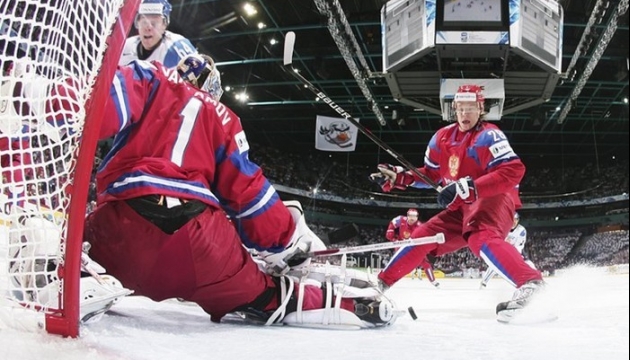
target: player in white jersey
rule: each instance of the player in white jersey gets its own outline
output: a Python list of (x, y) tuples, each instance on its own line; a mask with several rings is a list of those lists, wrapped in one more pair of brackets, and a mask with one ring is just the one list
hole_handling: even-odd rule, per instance
[(172, 68), (176, 67), (180, 60), (189, 54), (198, 52), (188, 39), (181, 35), (166, 30), (169, 23), (172, 7), (168, 0), (143, 0), (138, 10), (134, 25), (139, 34), (128, 38), (125, 43), (119, 65), (126, 65), (134, 60), (159, 61), (167, 67)]
[[(507, 242), (514, 246), (521, 254), (526, 263), (531, 267), (535, 269), (536, 268), (532, 261), (528, 260), (526, 254), (523, 254), (523, 250), (527, 239), (527, 232), (524, 226), (519, 224), (520, 219), (520, 215), (515, 212), (513, 226), (505, 240)], [(495, 274), (495, 272), (492, 268), (488, 268), (482, 276), (482, 280), (480, 284), (480, 288), (485, 288), (488, 282)]]
[[(130, 37), (126, 40), (119, 63), (120, 66), (126, 65), (134, 60), (158, 61), (168, 68), (175, 68), (181, 60), (191, 53), (197, 53), (196, 49), (188, 39), (179, 34), (166, 30), (169, 23), (172, 7), (168, 0), (143, 0), (140, 6), (134, 23), (139, 35)], [(220, 72), (216, 71), (217, 80), (210, 90), (216, 97), (218, 102), (223, 92), (220, 86)]]

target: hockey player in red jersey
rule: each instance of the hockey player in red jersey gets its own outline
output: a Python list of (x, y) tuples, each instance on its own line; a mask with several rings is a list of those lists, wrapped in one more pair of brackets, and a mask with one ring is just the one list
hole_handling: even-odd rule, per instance
[[(300, 284), (298, 279), (288, 275), (309, 264), (307, 259), (295, 255), (325, 248), (322, 242), (306, 225), (300, 204), (296, 202), (283, 203), (258, 166), (248, 159), (249, 146), (239, 118), (212, 93), (217, 78), (211, 60), (205, 55), (193, 54), (185, 57), (174, 70), (155, 62), (134, 61), (118, 70), (114, 79), (101, 130), (101, 138), (115, 137), (111, 151), (104, 159), (97, 174), (98, 208), (87, 217), (85, 239), (92, 244), (90, 255), (128, 288), (155, 301), (176, 298), (196, 303), (217, 323), (230, 312), (241, 312), (266, 324), (278, 323), (301, 326), (355, 328), (375, 327), (392, 323), (396, 317), (392, 305), (375, 287), (364, 281), (365, 289), (333, 283), (352, 279), (343, 276), (329, 277), (319, 286)], [(257, 251), (263, 261), (255, 262), (243, 245)]]
[(418, 227), (421, 223), (418, 219), (418, 211), (415, 209), (409, 209), (406, 214), (406, 216), (401, 215), (394, 218), (389, 224), (386, 233), (386, 238), (391, 241), (395, 241), (409, 239), (414, 229)]
[[(399, 215), (390, 221), (386, 234), (386, 238), (391, 241), (405, 240), (410, 238), (415, 229), (422, 224), (418, 218), (418, 213), (417, 209), (409, 209), (406, 214), (406, 216)], [(439, 288), (439, 282), (436, 281), (431, 263), (425, 258), (418, 266), (412, 275), (417, 274), (420, 279), (421, 275), (416, 273), (422, 268), (432, 285)], [(396, 258), (399, 254), (400, 250), (405, 251), (405, 247), (398, 250), (392, 259)]]
[[(430, 140), (425, 154), (424, 165), (418, 170), (443, 187), (436, 200), (445, 209), (417, 228), (410, 236), (415, 238), (445, 233), (446, 243), (409, 247), (405, 253), (398, 254), (378, 276), (384, 288), (390, 287), (411, 270), (432, 251), (437, 257), (468, 246), (472, 253), (480, 257), (492, 268), (518, 288), (511, 301), (500, 303), (497, 307), (498, 321), (509, 321), (509, 317), (525, 306), (533, 294), (543, 286), (541, 273), (527, 265), (518, 251), (504, 240), (512, 226), (513, 214), (522, 205), (518, 195), (518, 186), (525, 172), (525, 166), (512, 149), (505, 135), (496, 125), (483, 121), (484, 99), (481, 88), (476, 85), (461, 85), (454, 96), (453, 105), (457, 121), (438, 130)], [(371, 179), (379, 184), (384, 191), (389, 191), (393, 188), (402, 189), (409, 187), (428, 187), (418, 176), (398, 166), (382, 164), (378, 166), (379, 172), (371, 175)]]

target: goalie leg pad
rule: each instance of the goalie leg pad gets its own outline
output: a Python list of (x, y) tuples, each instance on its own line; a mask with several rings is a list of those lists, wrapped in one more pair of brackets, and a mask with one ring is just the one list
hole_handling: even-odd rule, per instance
[[(340, 285), (330, 292), (330, 288), (325, 286), (322, 290), (326, 297), (324, 307), (319, 309), (303, 310), (298, 307), (294, 312), (288, 314), (282, 319), (282, 323), (289, 326), (346, 330), (354, 330), (374, 328), (393, 324), (397, 317), (394, 304), (388, 299), (380, 295), (377, 291), (372, 293), (367, 297), (359, 296), (359, 293), (364, 293), (366, 289), (360, 289), (345, 285)], [(350, 299), (354, 306), (353, 312), (339, 305), (343, 301), (346, 305)], [(373, 297), (374, 293), (378, 293), (378, 297)]]
[(275, 300), (261, 300), (258, 304), (251, 303), (247, 307), (236, 310), (240, 317), (251, 323), (269, 325), (283, 325), (313, 328), (342, 329), (362, 329), (380, 327), (393, 324), (400, 313), (393, 302), (383, 294), (375, 280), (367, 273), (355, 270), (348, 270), (343, 266), (333, 266), (327, 263), (326, 265), (312, 265), (307, 268), (289, 271), (293, 276), (286, 275), (274, 278), (275, 287), (269, 289), (275, 293)]
[(117, 303), (125, 296), (132, 294), (134, 291), (124, 288), (117, 279), (110, 275), (101, 275), (98, 281), (95, 277), (82, 277), (80, 285), (81, 292), (80, 313), (80, 318), (82, 323), (98, 321), (104, 313)]
[[(95, 322), (102, 318), (103, 314), (106, 312), (123, 297), (134, 292), (123, 287), (117, 279), (109, 275), (103, 275), (98, 280), (93, 277), (83, 277), (80, 281), (80, 319), (82, 323)], [(56, 307), (58, 302), (59, 281), (54, 281), (38, 291), (38, 299), (40, 303), (47, 307)]]
[(357, 288), (377, 288), (378, 280), (376, 276), (367, 272), (354, 269), (350, 269), (340, 266), (332, 266), (325, 264), (311, 264), (310, 266), (304, 269), (293, 269), (289, 271), (288, 275), (305, 280), (305, 279), (314, 281), (317, 283), (324, 283), (329, 276), (332, 283), (336, 283), (343, 282), (347, 285)]
[[(314, 271), (304, 273), (296, 286), (298, 280), (292, 277), (285, 277), (293, 287), (298, 287), (297, 299), (294, 292), (288, 302), (283, 296), (284, 309), (280, 307), (269, 320), (291, 326), (314, 328), (341, 329), (363, 329), (379, 327), (393, 324), (397, 317), (396, 307), (390, 299), (384, 296), (378, 287), (372, 284), (367, 274), (356, 271), (351, 271), (351, 276), (347, 276), (347, 270), (343, 267), (332, 266), (331, 265), (311, 267)], [(305, 297), (308, 293), (305, 286), (318, 286), (321, 292), (323, 303), (321, 308), (304, 310)], [(352, 282), (359, 283), (362, 287), (351, 286)], [(274, 316), (285, 312), (285, 316)], [(291, 308), (287, 312), (286, 308)]]

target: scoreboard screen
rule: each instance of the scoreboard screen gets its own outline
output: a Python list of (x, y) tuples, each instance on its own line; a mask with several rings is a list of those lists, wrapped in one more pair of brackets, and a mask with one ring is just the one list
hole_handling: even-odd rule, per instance
[(436, 0), (436, 31), (509, 31), (509, 15), (508, 2), (500, 0)]

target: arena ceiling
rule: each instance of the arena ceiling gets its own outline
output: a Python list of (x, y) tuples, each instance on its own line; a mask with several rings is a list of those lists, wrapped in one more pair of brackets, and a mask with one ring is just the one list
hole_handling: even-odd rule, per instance
[[(361, 122), (373, 134), (414, 164), (421, 164), (426, 144), (435, 131), (446, 124), (437, 114), (396, 101), (383, 75), (380, 12), (386, 2), (381, 0), (250, 0), (257, 13), (249, 18), (243, 11), (244, 1), (220, 0), (174, 0), (170, 29), (187, 37), (202, 52), (212, 55), (219, 65), (224, 88), (229, 86), (222, 100), (240, 116), (251, 143), (276, 147), (290, 153), (303, 154), (314, 153), (315, 119), (317, 115), (336, 116), (331, 108), (320, 101), (282, 68), (283, 39), (287, 32), (294, 31), (297, 35), (294, 64), (301, 74)], [(602, 164), (628, 157), (628, 1), (576, 0), (561, 0), (564, 13), (562, 68), (548, 101), (524, 108), (504, 116), (498, 124), (508, 136), (513, 147), (529, 167), (587, 163)], [(352, 58), (361, 70), (361, 60), (370, 70), (353, 75), (328, 26), (330, 17), (346, 19), (352, 34), (359, 46), (360, 54), (355, 50)], [(394, 161), (365, 136), (360, 135), (356, 151), (349, 156), (349, 161), (370, 164)], [(508, 76), (511, 69), (518, 70), (519, 64), (492, 61), (485, 65), (488, 71)], [(382, 126), (361, 88), (360, 83), (367, 87), (385, 121)], [(421, 63), (425, 70), (439, 65), (429, 57)], [(557, 121), (567, 103), (573, 105), (562, 122)], [(237, 100), (236, 95), (245, 92), (248, 97), (246, 101)], [(575, 55), (579, 44), (583, 50), (581, 55)], [(344, 15), (333, 12), (340, 7)], [(508, 71), (496, 72), (493, 66)], [(615, 20), (617, 24), (616, 31), (611, 25)], [(334, 11), (319, 11), (324, 7)], [(513, 100), (506, 95), (506, 103)], [(589, 35), (583, 36), (588, 27)], [(590, 26), (590, 18), (596, 21)], [(577, 94), (574, 102), (570, 97)]]

